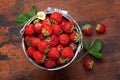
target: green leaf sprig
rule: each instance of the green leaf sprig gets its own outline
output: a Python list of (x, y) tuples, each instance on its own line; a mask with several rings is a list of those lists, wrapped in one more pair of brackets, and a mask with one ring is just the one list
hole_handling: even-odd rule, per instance
[(96, 39), (96, 40), (92, 42), (91, 46), (89, 47), (87, 42), (85, 41), (83, 41), (83, 47), (86, 51), (86, 52), (83, 56), (79, 58), (77, 62), (78, 62), (84, 57), (88, 54), (89, 54), (96, 58), (101, 59), (103, 58), (103, 56), (100, 52), (103, 47), (103, 43), (102, 40), (98, 39)]
[(33, 5), (30, 10), (29, 13), (23, 13), (18, 15), (16, 19), (16, 22), (22, 26), (22, 27), (26, 24), (28, 20), (32, 18), (34, 15), (35, 17), (36, 11), (36, 7)]

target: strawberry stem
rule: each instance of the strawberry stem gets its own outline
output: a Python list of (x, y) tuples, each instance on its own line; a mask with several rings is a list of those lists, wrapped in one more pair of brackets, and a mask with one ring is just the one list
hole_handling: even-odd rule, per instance
[(78, 62), (84, 58), (88, 53), (88, 50), (85, 54), (80, 57), (77, 61)]

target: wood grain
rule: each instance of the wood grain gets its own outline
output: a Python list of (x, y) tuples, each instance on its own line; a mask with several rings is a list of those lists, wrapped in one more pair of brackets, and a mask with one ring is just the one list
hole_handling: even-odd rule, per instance
[[(120, 0), (11, 0), (1, 0), (0, 7), (0, 80), (120, 80), (120, 48), (120, 28), (119, 30), (120, 22)], [(107, 29), (105, 33), (100, 35), (95, 32), (95, 28), (93, 31), (92, 36), (89, 37), (84, 35), (84, 39), (90, 43), (94, 40), (100, 38), (98, 39), (102, 39), (104, 43), (104, 47), (102, 51), (104, 57), (102, 60), (98, 60), (94, 58), (95, 64), (93, 70), (89, 71), (86, 71), (83, 67), (82, 61), (83, 62), (85, 58), (80, 62), (78, 63), (76, 62), (78, 58), (82, 55), (83, 55), (83, 51), (80, 52), (80, 53), (75, 60), (71, 65), (61, 70), (55, 71), (47, 71), (40, 69), (35, 66), (30, 62), (28, 60), (25, 56), (22, 49), (21, 42), (21, 36), (19, 32), (21, 28), (16, 22), (16, 16), (21, 13), (27, 13), (32, 5), (34, 5), (37, 7), (38, 11), (44, 10), (48, 7), (53, 7), (66, 10), (70, 12), (69, 13), (78, 23), (81, 26), (87, 23), (91, 24), (94, 28), (97, 23), (103, 23), (106, 25), (106, 29)], [(90, 57), (92, 56), (88, 56), (86, 58)]]

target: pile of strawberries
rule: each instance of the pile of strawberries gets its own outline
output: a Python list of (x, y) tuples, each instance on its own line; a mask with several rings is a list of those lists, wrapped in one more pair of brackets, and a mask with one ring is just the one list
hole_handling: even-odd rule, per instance
[(75, 23), (72, 22), (63, 17), (60, 13), (56, 12), (51, 13), (53, 14), (47, 14), (45, 19), (43, 20), (36, 19), (25, 27), (24, 32), (24, 40), (27, 52), (29, 56), (30, 57), (38, 64), (47, 68), (53, 68), (58, 66), (63, 65), (69, 62), (73, 57), (77, 48), (77, 45), (80, 40), (80, 34), (76, 31), (76, 27)]

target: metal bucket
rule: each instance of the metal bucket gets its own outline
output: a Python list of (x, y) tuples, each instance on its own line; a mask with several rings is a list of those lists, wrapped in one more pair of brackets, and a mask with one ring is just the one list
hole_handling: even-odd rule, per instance
[(25, 46), (24, 37), (24, 30), (25, 26), (29, 24), (38, 17), (36, 16), (38, 15), (33, 16), (24, 26), (20, 31), (20, 33), (22, 36), (22, 44), (23, 50), (25, 55), (29, 60), (30, 61), (36, 66), (42, 69), (51, 71), (58, 70), (59, 70), (66, 67), (71, 64), (78, 54), (82, 48), (82, 33), (80, 27), (73, 18), (69, 15), (67, 11), (58, 9), (56, 8), (52, 8), (48, 7), (44, 12), (46, 13), (44, 14), (50, 14), (54, 12), (58, 12), (62, 14), (62, 16), (69, 20), (70, 21), (74, 22), (75, 23), (77, 32), (80, 34), (81, 38), (81, 40), (79, 41), (77, 49), (73, 58), (67, 63), (63, 65), (53, 68), (47, 68), (40, 65), (35, 62), (32, 58), (28, 56), (27, 51)]

